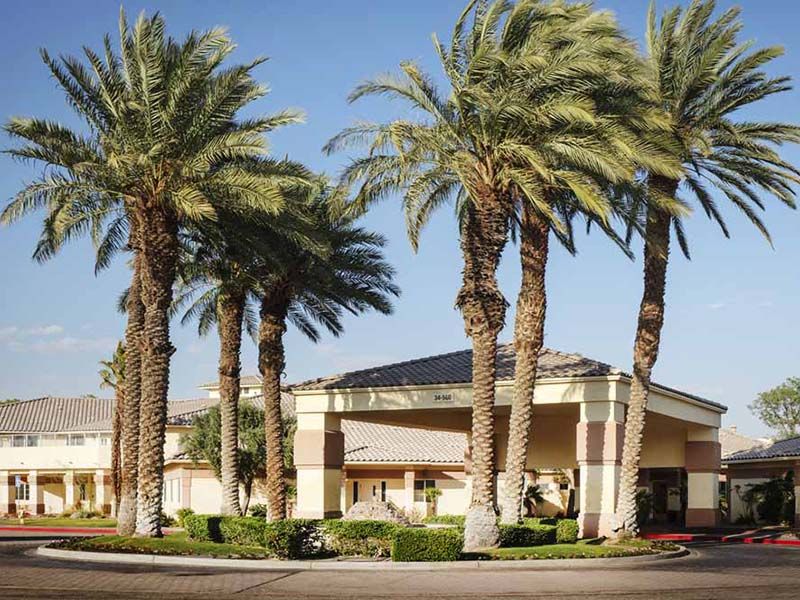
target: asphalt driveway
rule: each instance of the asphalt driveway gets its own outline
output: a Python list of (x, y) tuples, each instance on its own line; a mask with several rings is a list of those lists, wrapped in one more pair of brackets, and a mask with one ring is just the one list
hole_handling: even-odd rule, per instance
[(585, 568), (566, 570), (556, 564), (549, 570), (523, 571), (391, 572), (387, 571), (357, 572), (260, 572), (210, 569), (206, 570), (72, 562), (39, 558), (30, 554), (42, 541), (1, 541), (0, 546), (0, 598), (75, 599), (104, 599), (111, 598), (156, 600), (252, 598), (538, 598), (637, 598), (680, 598), (695, 599), (740, 598), (797, 598), (797, 582), (800, 578), (800, 549), (739, 544), (700, 544), (692, 546), (692, 554), (684, 558), (656, 562), (599, 567), (587, 560)]

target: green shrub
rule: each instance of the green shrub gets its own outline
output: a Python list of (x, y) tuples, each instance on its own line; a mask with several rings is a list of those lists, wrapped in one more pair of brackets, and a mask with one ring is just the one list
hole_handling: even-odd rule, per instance
[(290, 519), (266, 523), (264, 534), (264, 544), (270, 554), (279, 558), (298, 559), (317, 555), (323, 551), (323, 542), (321, 532), (318, 526), (318, 521), (302, 519)]
[(563, 519), (558, 521), (556, 528), (556, 542), (562, 544), (573, 544), (577, 542), (579, 533), (579, 529), (578, 522), (573, 519)]
[(532, 517), (528, 518), (523, 518), (523, 525), (530, 527), (542, 525), (557, 525), (558, 519), (551, 517)]
[(463, 535), (459, 531), (448, 529), (409, 528), (400, 528), (395, 533), (391, 549), (392, 560), (397, 562), (442, 561), (453, 561), (458, 560), (463, 549)]
[(443, 515), (436, 515), (427, 517), (423, 519), (423, 523), (428, 524), (433, 524), (452, 525), (460, 527), (464, 527), (465, 523), (465, 515), (451, 515), (445, 514)]
[(250, 516), (264, 518), (268, 517), (268, 506), (265, 504), (254, 504), (249, 508), (248, 513)]
[(376, 557), (389, 556), (391, 549), (392, 538), (400, 526), (389, 521), (369, 520), (347, 521), (336, 519), (323, 521), (323, 526), (326, 536), (326, 544), (329, 549), (339, 555), (346, 556), (367, 556)]
[(173, 527), (176, 523), (174, 519), (162, 511), (160, 514), (160, 523), (161, 527)]
[(184, 527), (190, 539), (197, 541), (204, 541), (222, 543), (222, 538), (220, 528), (220, 522), (222, 517), (215, 515), (204, 515), (193, 514), (184, 516)]
[(184, 527), (184, 520), (187, 515), (191, 515), (195, 514), (192, 508), (181, 508), (176, 511), (176, 517), (177, 523), (179, 527)]
[(525, 547), (554, 544), (556, 540), (556, 526), (552, 525), (534, 525), (530, 526), (522, 525), (500, 525), (500, 543), (501, 547)]
[(219, 528), (222, 542), (231, 544), (235, 544), (249, 546), (265, 546), (265, 532), (267, 523), (264, 519), (256, 517), (247, 517), (225, 516), (220, 519)]

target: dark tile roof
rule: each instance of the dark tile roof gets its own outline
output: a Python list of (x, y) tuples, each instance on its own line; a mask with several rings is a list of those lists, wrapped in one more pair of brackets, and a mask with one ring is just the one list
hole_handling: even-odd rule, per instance
[[(310, 380), (289, 387), (294, 390), (409, 386), (438, 384), (469, 383), (472, 378), (472, 349), (422, 358)], [(539, 357), (539, 378), (545, 378), (602, 376), (622, 373), (622, 371), (610, 365), (575, 354), (570, 354), (544, 348)], [(497, 360), (497, 380), (514, 380), (515, 358), (514, 344), (503, 344), (498, 347)]]
[(755, 448), (735, 453), (723, 459), (724, 463), (742, 462), (758, 460), (764, 460), (797, 457), (800, 457), (800, 436), (776, 442), (768, 446)]

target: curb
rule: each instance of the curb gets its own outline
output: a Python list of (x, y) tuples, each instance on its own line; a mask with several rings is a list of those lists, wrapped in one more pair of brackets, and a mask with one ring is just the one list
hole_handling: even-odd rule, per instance
[[(112, 535), (116, 534), (116, 528), (100, 527), (58, 527), (36, 526), (0, 526), (0, 532), (7, 531), (23, 532), (46, 533), (57, 535), (60, 534), (84, 534), (107, 535)], [(168, 535), (176, 528), (162, 528), (163, 534)]]
[(707, 542), (730, 543), (758, 544), (765, 545), (777, 545), (793, 547), (800, 547), (800, 540), (789, 540), (775, 539), (781, 534), (767, 534), (755, 536), (727, 535), (699, 534), (646, 534), (642, 536), (644, 539), (679, 542)]
[(52, 559), (140, 565), (198, 567), (272, 571), (357, 571), (368, 570), (413, 571), (466, 570), (474, 569), (491, 570), (535, 570), (542, 569), (601, 566), (658, 561), (683, 557), (690, 553), (684, 546), (677, 550), (656, 555), (647, 555), (624, 557), (584, 559), (549, 559), (527, 560), (437, 562), (399, 563), (388, 561), (319, 561), (232, 559), (219, 559), (202, 557), (169, 556), (123, 553), (110, 553), (64, 550), (41, 546), (35, 551), (38, 556)]

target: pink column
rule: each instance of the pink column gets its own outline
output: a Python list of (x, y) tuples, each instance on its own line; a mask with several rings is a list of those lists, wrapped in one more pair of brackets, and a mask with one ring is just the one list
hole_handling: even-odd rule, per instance
[(685, 467), (687, 474), (688, 487), (687, 492), (687, 506), (685, 518), (687, 527), (717, 527), (720, 521), (719, 500), (719, 475), (721, 468), (721, 451), (716, 428), (704, 428), (688, 431), (685, 449)]

